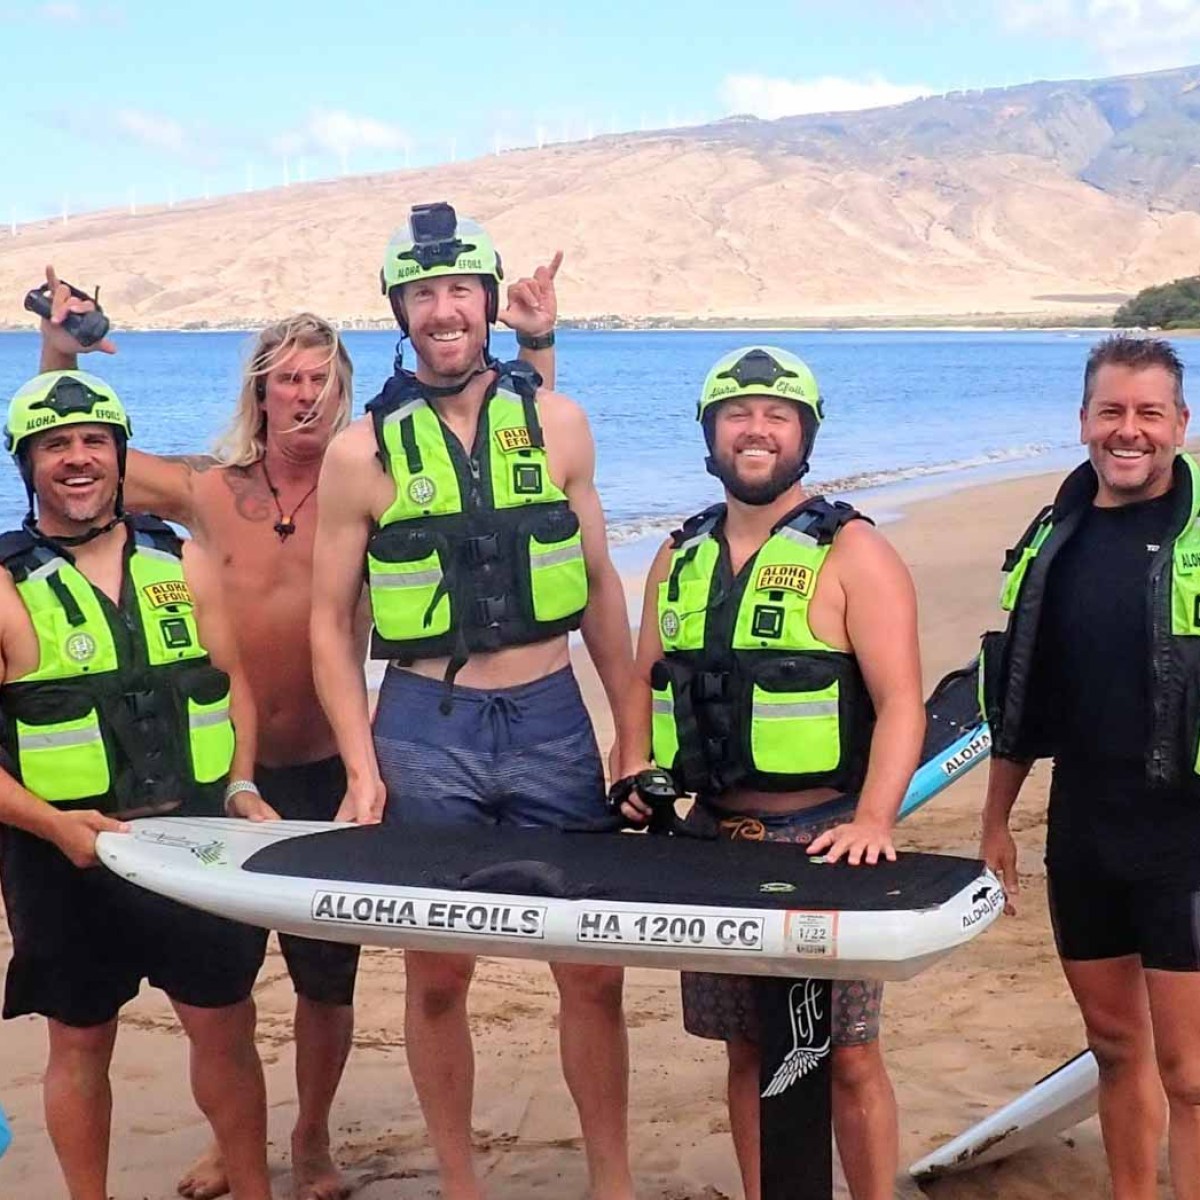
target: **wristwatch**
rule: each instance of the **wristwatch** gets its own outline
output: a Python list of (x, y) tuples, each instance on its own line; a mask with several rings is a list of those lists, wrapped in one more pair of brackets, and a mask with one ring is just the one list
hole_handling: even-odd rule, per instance
[(518, 345), (522, 348), (530, 350), (544, 350), (552, 348), (555, 343), (555, 330), (551, 330), (545, 334), (531, 335), (518, 331), (516, 337)]

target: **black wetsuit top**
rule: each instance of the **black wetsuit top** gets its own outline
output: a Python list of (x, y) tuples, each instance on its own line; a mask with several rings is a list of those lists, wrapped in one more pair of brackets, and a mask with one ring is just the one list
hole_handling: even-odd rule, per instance
[(1150, 712), (1148, 574), (1151, 558), (1168, 535), (1173, 497), (1169, 494), (1152, 500), (1114, 508), (1091, 507), (1049, 571), (1036, 648), (1031, 693), (1034, 720), (1054, 730), (1054, 782), (1051, 794), (1047, 850), (1050, 860), (1065, 852), (1076, 855), (1086, 847), (1130, 876), (1195, 869), (1200, 856), (1200, 806), (1194, 800), (1150, 789), (1144, 775)]

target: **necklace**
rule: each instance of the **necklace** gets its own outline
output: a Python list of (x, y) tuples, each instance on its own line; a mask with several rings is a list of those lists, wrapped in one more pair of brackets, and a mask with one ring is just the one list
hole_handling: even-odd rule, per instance
[(295, 516), (315, 491), (318, 485), (314, 483), (294, 507), (290, 514), (285, 515), (279, 499), (279, 492), (270, 477), (264, 457), (260, 462), (266, 484), (271, 494), (278, 518), (273, 527), (281, 542), (285, 542), (296, 531)]

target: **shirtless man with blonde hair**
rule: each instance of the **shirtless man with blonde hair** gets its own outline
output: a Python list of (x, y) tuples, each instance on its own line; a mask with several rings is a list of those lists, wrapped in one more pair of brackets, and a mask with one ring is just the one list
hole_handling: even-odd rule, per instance
[[(160, 457), (130, 450), (125, 492), (127, 506), (181, 524), (214, 555), (258, 714), (257, 787), (284, 819), (333, 819), (347, 786), (336, 742), (314, 689), (309, 634), (317, 480), (328, 443), (351, 420), (353, 366), (336, 330), (318, 316), (303, 312), (269, 326), (258, 335), (246, 365), (234, 418), (215, 446), (215, 456)], [(293, 1189), (298, 1200), (338, 1200), (350, 1193), (330, 1155), (329, 1114), (352, 1042), (354, 987), (359, 947), (282, 935), (280, 942), (297, 995), (295, 1025), (298, 1113), (292, 1136)], [(562, 255), (510, 287), (499, 320), (528, 339), (544, 338), (555, 326), (557, 310), (554, 280)], [(83, 348), (60, 326), (68, 311), (86, 311), (92, 302), (77, 299), (47, 270), (54, 297), (51, 319), (43, 322), (42, 370), (70, 368)], [(228, 1191), (224, 1167), (214, 1144), (181, 1178), (178, 1192), (192, 1200), (209, 1200)], [(521, 351), (533, 367), (553, 384), (554, 351)], [(359, 644), (359, 660), (365, 658), (365, 626)], [(112, 352), (111, 341), (97, 347)]]

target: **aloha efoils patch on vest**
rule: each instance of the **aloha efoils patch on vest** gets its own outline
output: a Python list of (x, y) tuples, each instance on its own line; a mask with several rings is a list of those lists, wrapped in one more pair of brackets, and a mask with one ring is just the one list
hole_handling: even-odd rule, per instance
[(497, 444), (502, 452), (509, 453), (533, 447), (529, 429), (523, 426), (497, 429), (495, 433)]
[(144, 585), (143, 592), (150, 606), (155, 609), (173, 605), (193, 605), (193, 599), (185, 580), (165, 580)]
[(67, 655), (72, 661), (79, 663), (87, 662), (95, 656), (97, 649), (97, 644), (93, 636), (85, 632), (77, 632), (67, 638), (64, 648)]
[(816, 573), (808, 566), (797, 564), (772, 564), (762, 566), (758, 569), (755, 585), (756, 591), (792, 591), (803, 597), (810, 596)]

